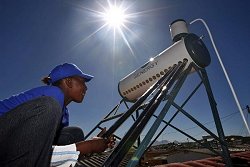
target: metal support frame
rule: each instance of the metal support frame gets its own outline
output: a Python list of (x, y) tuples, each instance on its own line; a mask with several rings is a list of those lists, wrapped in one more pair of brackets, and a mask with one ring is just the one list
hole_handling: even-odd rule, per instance
[(170, 95), (166, 104), (151, 127), (142, 141), (140, 145), (127, 165), (127, 167), (131, 166), (135, 166), (137, 165), (139, 160), (142, 156), (143, 154), (157, 130), (163, 120), (171, 105), (178, 93), (186, 78), (189, 72), (191, 71), (192, 65), (190, 64), (189, 66), (184, 72), (180, 78), (175, 85), (173, 89), (170, 93)]
[[(172, 128), (198, 143), (202, 146), (207, 148), (214, 153), (218, 155), (222, 156), (227, 166), (232, 166), (232, 164), (227, 144), (225, 141), (225, 137), (221, 123), (216, 105), (206, 71), (203, 69), (198, 68), (194, 63), (190, 63), (188, 68), (179, 75), (177, 79), (170, 79), (171, 77), (175, 72), (174, 68), (172, 68), (167, 75), (163, 77), (135, 103), (130, 108), (127, 104), (126, 101), (122, 99), (119, 104), (115, 106), (113, 110), (100, 122), (96, 126), (85, 138), (85, 139), (98, 128), (101, 129), (100, 125), (105, 122), (118, 118), (119, 118), (103, 136), (104, 137), (108, 137), (115, 132), (124, 121), (131, 115), (135, 122), (125, 136), (120, 139), (117, 135), (116, 137), (121, 140), (121, 144), (116, 147), (108, 158), (103, 164), (102, 166), (117, 166), (125, 156), (128, 150), (134, 143), (137, 138), (138, 147), (136, 151), (131, 159), (127, 165), (127, 167), (132, 167), (136, 166), (139, 162), (142, 156), (152, 145), (162, 133), (168, 126)], [(218, 137), (203, 125), (189, 114), (183, 108), (200, 87), (202, 85), (204, 85), (209, 101), (215, 123), (218, 134)], [(184, 132), (171, 124), (171, 123), (178, 113), (181, 113), (195, 123), (201, 128), (209, 134), (221, 144), (222, 152), (215, 151), (213, 148), (203, 144), (193, 137)], [(195, 69), (201, 79), (201, 81), (186, 99), (181, 106), (177, 105), (174, 100), (188, 75), (191, 69)], [(161, 98), (157, 97), (163, 92), (157, 92), (155, 96), (143, 104), (150, 94), (161, 87), (163, 82), (167, 83), (168, 82), (174, 83), (176, 81), (174, 87), (168, 95), (166, 90), (164, 97), (161, 94)], [(156, 119), (153, 124), (150, 128), (143, 140), (141, 142), (140, 134), (142, 130), (148, 121), (151, 116), (154, 116)], [(165, 121), (164, 118), (168, 111), (171, 106), (175, 107), (177, 110), (169, 121)], [(154, 112), (162, 101), (166, 101), (165, 105), (158, 116), (155, 115)], [(128, 111), (124, 113), (117, 114), (118, 109), (123, 102), (127, 106)], [(165, 125), (156, 136), (152, 142), (152, 139), (156, 132), (162, 122), (166, 124)], [(151, 113), (152, 115), (148, 114), (148, 117), (146, 113)], [(157, 105), (154, 103), (158, 100)], [(135, 113), (135, 117), (131, 114)], [(139, 110), (144, 110), (140, 113)], [(165, 80), (169, 79), (168, 81)]]
[[(209, 101), (214, 119), (219, 138), (209, 130), (185, 111), (184, 112), (183, 107), (192, 95), (189, 96), (187, 100), (183, 103), (181, 107), (179, 107), (175, 102), (174, 104), (174, 99), (178, 92), (184, 81), (186, 76), (183, 76), (182, 81), (180, 81), (179, 86), (176, 82), (176, 86), (167, 98), (167, 102), (162, 110), (159, 115), (160, 116), (155, 116), (156, 120), (150, 129), (131, 159), (127, 165), (127, 167), (133, 167), (137, 165), (138, 161), (144, 153), (153, 143), (149, 144), (151, 139), (152, 139), (161, 122), (163, 122), (166, 124), (165, 126), (159, 133), (154, 140), (155, 141), (166, 128), (168, 126), (169, 126), (188, 137), (197, 142), (201, 145), (206, 147), (207, 148), (211, 151), (218, 155), (221, 155), (227, 166), (232, 166), (230, 155), (227, 144), (225, 141), (225, 137), (221, 123), (216, 105), (215, 99), (214, 99), (210, 84), (205, 69), (201, 69), (196, 66), (194, 64), (190, 65), (194, 68), (201, 78), (206, 90)], [(222, 150), (222, 154), (216, 151), (212, 148), (204, 145), (197, 140), (191, 136), (170, 124), (170, 123), (178, 113), (179, 111), (181, 112), (213, 137), (217, 140), (218, 140), (221, 146)], [(171, 105), (178, 109), (178, 110), (168, 122), (165, 121), (164, 118), (169, 109)], [(197, 88), (190, 94), (192, 94), (197, 90), (201, 83), (197, 86)], [(172, 92), (176, 92), (172, 94), (171, 95)]]
[[(153, 114), (158, 107), (167, 92), (178, 78), (185, 66), (187, 62), (185, 59), (183, 62), (178, 63), (174, 69), (166, 78), (166, 81), (165, 79), (161, 81), (159, 89), (152, 99), (151, 100), (145, 109), (144, 112), (141, 113), (139, 117), (135, 122), (130, 128), (116, 148), (113, 151), (109, 157), (105, 161), (102, 166), (105, 167), (116, 166), (114, 167), (118, 166), (133, 144), (139, 136)], [(142, 145), (141, 143), (139, 147)]]
[(209, 100), (210, 104), (210, 105), (214, 119), (218, 135), (220, 139), (222, 149), (223, 157), (224, 160), (227, 166), (232, 166), (232, 162), (230, 156), (230, 155), (227, 144), (225, 141), (225, 137), (224, 133), (220, 119), (218, 111), (216, 105), (217, 107), (217, 105), (214, 98), (210, 84), (208, 78), (206, 71), (203, 69), (200, 70), (202, 77), (202, 79), (204, 83)]

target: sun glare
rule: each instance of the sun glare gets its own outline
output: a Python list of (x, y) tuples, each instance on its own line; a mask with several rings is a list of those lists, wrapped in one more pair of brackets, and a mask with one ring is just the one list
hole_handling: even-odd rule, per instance
[(98, 5), (99, 10), (95, 10), (90, 8), (86, 8), (81, 6), (84, 10), (88, 11), (90, 15), (96, 17), (96, 20), (93, 21), (93, 23), (101, 21), (103, 24), (95, 30), (82, 40), (80, 41), (83, 42), (89, 39), (95, 35), (100, 32), (106, 32), (103, 35), (110, 31), (113, 31), (112, 35), (108, 35), (108, 37), (113, 37), (113, 48), (115, 54), (116, 47), (116, 43), (121, 41), (119, 40), (122, 39), (129, 49), (132, 55), (135, 56), (134, 52), (131, 45), (131, 41), (127, 39), (128, 34), (133, 35), (138, 38), (137, 34), (132, 31), (127, 24), (131, 25), (132, 24), (136, 24), (136, 23), (132, 21), (137, 17), (137, 13), (130, 13), (129, 10), (132, 5), (132, 4), (122, 1), (121, 3), (117, 3), (116, 0), (112, 1), (115, 3), (112, 3), (108, 0), (107, 0), (106, 3), (102, 3), (105, 1), (96, 1)]
[(104, 19), (108, 25), (114, 27), (114, 28), (118, 28), (123, 25), (124, 25), (125, 19), (125, 15), (122, 9), (118, 7), (114, 6), (110, 6), (110, 7), (106, 12), (104, 15)]

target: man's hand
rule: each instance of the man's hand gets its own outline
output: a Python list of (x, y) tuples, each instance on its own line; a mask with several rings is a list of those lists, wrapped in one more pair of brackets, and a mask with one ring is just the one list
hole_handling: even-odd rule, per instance
[[(114, 136), (112, 135), (107, 139), (105, 139), (103, 140), (106, 140), (106, 144), (107, 148), (111, 148), (110, 149), (114, 148), (114, 147), (116, 140)], [(104, 133), (105, 135), (106, 129), (106, 127), (104, 127), (101, 132), (96, 136), (98, 137), (94, 137), (93, 140), (97, 139), (103, 139), (103, 138), (102, 137)]]
[(81, 155), (91, 153), (99, 153), (104, 151), (108, 148), (113, 148), (115, 144), (115, 137), (113, 135), (108, 138), (104, 138), (100, 137), (97, 136), (101, 136), (106, 132), (106, 128), (103, 128), (101, 132), (96, 136), (98, 137), (94, 137), (90, 140), (88, 140), (76, 143), (77, 150), (81, 152), (80, 153)]

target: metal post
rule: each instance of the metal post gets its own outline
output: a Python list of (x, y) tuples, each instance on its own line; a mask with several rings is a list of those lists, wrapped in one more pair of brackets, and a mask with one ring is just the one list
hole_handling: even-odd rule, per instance
[(229, 151), (227, 145), (227, 143), (225, 141), (225, 137), (221, 122), (219, 116), (218, 111), (216, 105), (216, 104), (212, 91), (205, 69), (200, 69), (202, 77), (202, 79), (204, 83), (208, 97), (210, 104), (210, 105), (214, 119), (216, 127), (218, 134), (219, 137), (222, 142), (223, 140), (223, 143), (221, 143), (222, 150), (223, 154), (223, 158), (226, 164), (226, 166), (231, 167), (232, 165), (232, 163)]
[[(140, 118), (139, 117), (139, 111), (137, 109), (136, 114), (136, 119)], [(137, 140), (137, 146), (141, 145), (140, 144), (140, 135)]]

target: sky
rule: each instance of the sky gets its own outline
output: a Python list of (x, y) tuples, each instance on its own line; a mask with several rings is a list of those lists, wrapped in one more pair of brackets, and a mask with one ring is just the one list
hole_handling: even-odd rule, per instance
[[(93, 80), (87, 84), (88, 90), (82, 104), (73, 103), (68, 106), (70, 113), (70, 126), (80, 126), (86, 135), (117, 103), (122, 99), (118, 92), (118, 84), (121, 79), (167, 48), (172, 45), (171, 36), (169, 32), (169, 25), (177, 19), (184, 19), (188, 23), (195, 19), (200, 18), (204, 19), (209, 27), (222, 60), (227, 71), (247, 120), (250, 125), (250, 118), (245, 109), (246, 105), (250, 105), (250, 79), (249, 75), (250, 15), (250, 1), (246, 0), (237, 1), (233, 0), (224, 1), (208, 0), (126, 0), (109, 1), (123, 7), (127, 16), (126, 21), (121, 29), (122, 33), (117, 30), (114, 32), (111, 26), (104, 26), (106, 22), (100, 17), (100, 13), (104, 13), (108, 6), (108, 1), (81, 0), (0, 0), (0, 69), (1, 79), (0, 86), (1, 90), (0, 99), (4, 99), (14, 94), (42, 85), (41, 78), (48, 75), (51, 69), (57, 65), (66, 62), (74, 63), (85, 72), (95, 76)], [(204, 36), (203, 41), (210, 52), (211, 64), (206, 68), (221, 120), (225, 135), (249, 135), (246, 129), (236, 104), (205, 28), (199, 21), (188, 26), (190, 32), (200, 36)], [(214, 132), (216, 133), (212, 115), (204, 89), (200, 89), (194, 98), (185, 108), (188, 112)], [(207, 134), (182, 115), (178, 113), (177, 117), (172, 124), (197, 138)], [(197, 74), (190, 74), (176, 100), (180, 105), (199, 81)], [(179, 141), (186, 141), (187, 137), (168, 127), (158, 140)], [(127, 122), (116, 132), (120, 135), (125, 133), (127, 128), (131, 125), (132, 119)], [(170, 110), (165, 119), (168, 120), (173, 112)], [(121, 111), (125, 111), (125, 107), (121, 107)]]

